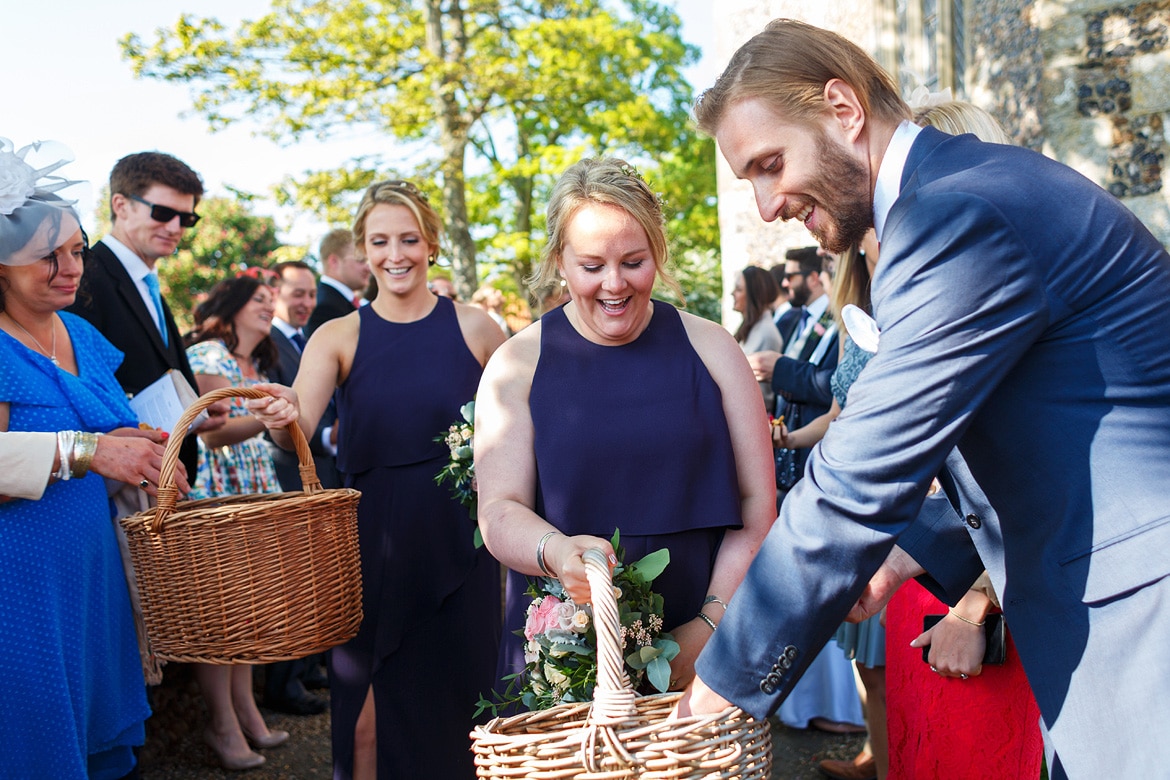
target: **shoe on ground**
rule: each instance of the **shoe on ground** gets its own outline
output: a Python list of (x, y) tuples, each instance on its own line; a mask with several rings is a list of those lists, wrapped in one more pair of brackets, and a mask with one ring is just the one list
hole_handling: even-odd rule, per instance
[(265, 705), (268, 709), (285, 714), (306, 716), (323, 713), (328, 707), (327, 701), (320, 697), (306, 692), (303, 696), (293, 698), (265, 699)]
[(877, 775), (875, 759), (871, 756), (864, 757), (860, 756), (852, 760), (823, 760), (817, 765), (820, 771), (834, 780), (876, 780)]
[(852, 734), (865, 733), (867, 728), (863, 725), (833, 721), (826, 718), (818, 717), (814, 717), (809, 722), (809, 726), (825, 732), (840, 734)]

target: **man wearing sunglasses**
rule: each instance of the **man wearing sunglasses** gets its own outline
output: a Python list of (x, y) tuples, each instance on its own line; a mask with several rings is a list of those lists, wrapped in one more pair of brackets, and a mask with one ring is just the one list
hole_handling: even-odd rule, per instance
[[(116, 163), (110, 177), (112, 232), (93, 246), (82, 277), (80, 294), (70, 310), (88, 320), (126, 356), (115, 376), (128, 395), (137, 394), (171, 369), (178, 370), (194, 388), (195, 383), (174, 318), (159, 290), (156, 262), (175, 252), (184, 230), (195, 225), (199, 218), (194, 211), (204, 191), (201, 179), (189, 166), (172, 156), (152, 151), (127, 155)], [(209, 410), (210, 417), (198, 430), (205, 433), (225, 424), (228, 404), (222, 402)], [(195, 436), (187, 437), (180, 455), (189, 475), (197, 473)]]

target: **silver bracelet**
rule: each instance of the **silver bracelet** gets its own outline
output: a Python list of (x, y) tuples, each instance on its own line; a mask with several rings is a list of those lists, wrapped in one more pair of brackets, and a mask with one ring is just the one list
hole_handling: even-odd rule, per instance
[(703, 606), (711, 603), (715, 603), (720, 605), (726, 612), (727, 608), (727, 604), (716, 595), (707, 595), (703, 602)]
[(713, 632), (717, 630), (717, 626), (711, 618), (701, 611), (696, 615), (705, 622), (710, 628)]
[(62, 482), (71, 479), (71, 463), (73, 455), (75, 436), (75, 432), (63, 430), (57, 432), (57, 448), (59, 463), (58, 470), (52, 475)]
[(544, 554), (547, 542), (551, 537), (560, 533), (554, 530), (543, 535), (538, 544), (536, 551), (536, 559), (541, 570), (547, 577), (556, 577), (548, 568), (545, 561)]

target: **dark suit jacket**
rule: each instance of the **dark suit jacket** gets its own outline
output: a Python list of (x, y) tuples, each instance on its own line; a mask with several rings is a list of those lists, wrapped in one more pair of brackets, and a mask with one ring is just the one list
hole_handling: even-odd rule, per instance
[[(787, 427), (792, 430), (802, 427), (828, 411), (832, 403), (831, 378), (839, 361), (839, 341), (836, 329), (832, 329), (820, 362), (816, 364), (809, 362), (821, 341), (810, 336), (796, 359), (782, 355), (773, 366), (772, 387), (776, 395), (775, 415), (784, 415)], [(800, 317), (800, 308), (796, 307), (783, 315), (778, 323), (785, 347), (794, 336)], [(798, 473), (802, 473), (810, 451), (804, 449), (794, 451)]]
[(801, 312), (801, 307), (794, 306), (779, 317), (775, 324), (781, 336), (782, 342), (786, 346), (792, 336), (792, 334), (800, 320)]
[[(323, 429), (331, 425), (336, 417), (332, 402), (309, 442), (318, 478), (325, 488), (340, 488), (340, 480), (333, 457), (322, 442)], [(299, 369), (301, 354), (290, 340), (277, 328), (273, 327), (271, 337), (276, 345), (279, 357), (278, 363), (268, 371), (268, 377), (271, 381), (291, 386)], [(269, 438), (268, 442), (280, 484), (284, 491), (298, 491), (302, 489), (298, 458), (295, 452), (280, 448)]]
[[(978, 142), (972, 135), (949, 137), (927, 127), (914, 141), (881, 239), (882, 255), (874, 277), (873, 307), (881, 335), (880, 348), (850, 391), (849, 404), (814, 452), (697, 666), (699, 675), (717, 691), (757, 716), (774, 712), (898, 540), (935, 576), (977, 571), (979, 556), (990, 573), (1061, 766), (1073, 777), (1146, 777), (1166, 773), (1158, 751), (1132, 748), (1156, 739), (1170, 710), (1163, 672), (1170, 611), (1155, 606), (1170, 595), (1170, 305), (1170, 256), (1137, 218), (1113, 197), (1075, 172), (1029, 150)], [(964, 523), (920, 520), (927, 486), (956, 447), (970, 472), (950, 485)]]
[[(85, 267), (76, 301), (68, 310), (88, 320), (116, 347), (126, 355), (115, 377), (129, 396), (139, 392), (171, 369), (179, 370), (194, 389), (198, 389), (183, 346), (182, 338), (167, 302), (163, 300), (164, 318), (168, 334), (168, 343), (164, 345), (159, 331), (134, 282), (114, 253), (100, 241), (92, 247), (91, 261)], [(193, 483), (197, 462), (197, 448), (194, 434), (183, 441), (181, 458)]]
[(342, 293), (330, 285), (319, 282), (317, 289), (317, 304), (304, 330), (307, 336), (311, 336), (313, 332), (325, 322), (350, 313), (355, 310), (352, 300), (347, 299)]

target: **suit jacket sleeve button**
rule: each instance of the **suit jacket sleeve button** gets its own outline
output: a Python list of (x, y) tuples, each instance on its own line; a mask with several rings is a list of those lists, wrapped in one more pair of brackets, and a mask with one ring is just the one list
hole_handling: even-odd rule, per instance
[(760, 682), (760, 690), (767, 695), (771, 695), (775, 693), (775, 686), (768, 678)]
[(966, 515), (965, 521), (970, 528), (975, 529), (979, 529), (981, 526), (981, 519), (976, 514), (972, 513)]

